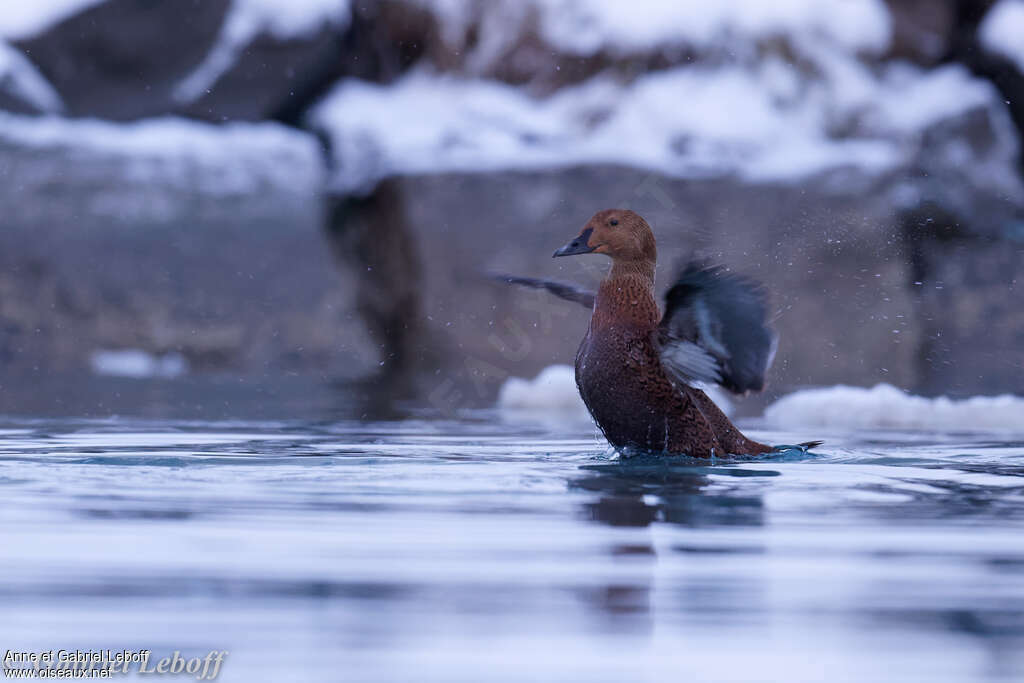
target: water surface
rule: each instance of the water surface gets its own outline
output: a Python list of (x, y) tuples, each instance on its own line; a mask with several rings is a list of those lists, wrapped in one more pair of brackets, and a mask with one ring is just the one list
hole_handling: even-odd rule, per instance
[(1024, 681), (1024, 440), (1007, 434), (786, 434), (754, 430), (755, 437), (779, 444), (814, 436), (828, 440), (817, 455), (791, 453), (754, 462), (622, 461), (609, 452), (591, 428), (509, 423), (486, 411), (459, 419), (358, 422), (0, 419), (0, 646), (12, 649), (148, 649), (158, 656), (229, 650), (219, 681), (402, 681), (646, 680)]

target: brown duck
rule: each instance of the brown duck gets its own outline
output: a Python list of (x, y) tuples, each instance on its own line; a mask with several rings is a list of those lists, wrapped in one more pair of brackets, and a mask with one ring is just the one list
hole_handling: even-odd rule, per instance
[[(719, 268), (691, 263), (681, 272), (666, 296), (666, 311), (662, 317), (654, 297), (656, 243), (651, 228), (641, 216), (630, 210), (611, 209), (598, 212), (586, 223), (580, 235), (554, 253), (555, 257), (583, 254), (606, 254), (613, 261), (596, 294), (566, 284), (518, 277), (504, 277), (508, 282), (546, 289), (556, 295), (592, 308), (591, 323), (578, 351), (575, 364), (577, 386), (587, 408), (609, 442), (618, 450), (681, 454), (699, 457), (762, 454), (777, 449), (745, 437), (699, 387), (701, 383), (716, 383), (737, 394), (761, 389), (776, 348), (776, 335), (768, 326), (765, 293), (757, 283)], [(805, 449), (818, 444), (810, 441), (799, 446)]]

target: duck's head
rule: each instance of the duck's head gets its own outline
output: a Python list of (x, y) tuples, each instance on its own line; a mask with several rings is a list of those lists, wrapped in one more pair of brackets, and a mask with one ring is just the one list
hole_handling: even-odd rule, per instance
[(642, 217), (631, 210), (617, 209), (606, 209), (598, 212), (587, 222), (579, 235), (554, 253), (554, 257), (593, 253), (609, 255), (615, 262), (649, 262), (652, 266), (656, 260), (656, 247), (654, 235), (650, 227)]

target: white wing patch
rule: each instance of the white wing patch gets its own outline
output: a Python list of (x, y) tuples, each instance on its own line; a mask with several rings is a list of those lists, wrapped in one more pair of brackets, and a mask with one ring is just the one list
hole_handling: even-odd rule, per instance
[(716, 358), (700, 346), (692, 342), (684, 341), (679, 341), (662, 347), (661, 354), (661, 359), (673, 376), (689, 385), (698, 382), (717, 384), (721, 381), (720, 367)]
[(682, 271), (666, 295), (666, 309), (658, 330), (659, 351), (665, 368), (679, 382), (692, 385), (696, 381), (719, 384), (730, 391), (739, 394), (763, 389), (766, 371), (776, 353), (777, 336), (770, 326), (767, 313), (767, 296), (762, 286), (754, 281), (727, 271), (723, 268), (691, 261)]

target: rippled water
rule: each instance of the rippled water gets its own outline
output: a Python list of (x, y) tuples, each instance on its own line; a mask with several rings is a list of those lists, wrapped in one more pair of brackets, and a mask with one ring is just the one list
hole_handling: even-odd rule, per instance
[(1001, 435), (783, 434), (754, 430), (759, 439), (777, 443), (812, 437), (828, 439), (817, 455), (791, 454), (754, 462), (619, 461), (591, 431), (504, 423), (494, 414), (478, 413), (462, 420), (359, 423), (0, 420), (1, 647), (12, 649), (150, 649), (155, 655), (229, 650), (219, 681), (250, 681), (715, 680), (1024, 681), (1024, 441)]

